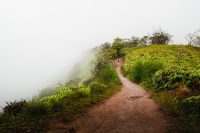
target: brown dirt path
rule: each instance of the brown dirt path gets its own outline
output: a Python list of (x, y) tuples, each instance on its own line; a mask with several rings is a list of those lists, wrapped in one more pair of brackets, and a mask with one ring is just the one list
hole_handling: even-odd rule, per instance
[(122, 82), (123, 86), (120, 92), (119, 92), (103, 103), (94, 107), (89, 110), (87, 114), (70, 123), (66, 124), (55, 123), (54, 126), (58, 128), (53, 131), (48, 132), (50, 133), (165, 133), (167, 129), (168, 125), (168, 119), (166, 115), (160, 110), (158, 105), (153, 100), (149, 98), (149, 94), (139, 85), (133, 83), (123, 76), (121, 72), (122, 61), (120, 58), (118, 63), (117, 59), (115, 63), (116, 70)]

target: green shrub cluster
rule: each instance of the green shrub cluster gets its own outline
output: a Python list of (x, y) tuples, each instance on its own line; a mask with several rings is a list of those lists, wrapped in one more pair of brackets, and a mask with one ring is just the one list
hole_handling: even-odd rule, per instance
[(168, 90), (175, 89), (181, 84), (187, 85), (188, 87), (189, 88), (193, 90), (199, 90), (200, 92), (200, 69), (190, 69), (178, 67), (172, 67), (162, 70), (158, 71), (153, 78), (153, 83), (155, 91), (156, 90)]
[(159, 70), (163, 67), (162, 63), (161, 63), (157, 61), (150, 60), (144, 61), (143, 62), (139, 60), (139, 61), (134, 62), (132, 70), (130, 74), (130, 78), (134, 81), (140, 83), (138, 82), (147, 81), (153, 76), (155, 72)]
[(20, 113), (24, 112), (25, 110), (26, 105), (27, 107), (27, 102), (24, 100), (19, 101), (10, 102), (8, 103), (7, 101), (7, 106), (3, 108), (4, 113), (7, 114), (15, 116)]
[(127, 49), (125, 60), (123, 67), (124, 74), (130, 79), (135, 82), (141, 83), (144, 87), (150, 89), (152, 93), (154, 98), (161, 104), (164, 109), (177, 115), (185, 117), (191, 121), (196, 121), (200, 120), (200, 110), (199, 106), (200, 100), (199, 95), (200, 97), (200, 55), (199, 48), (189, 46), (169, 45), (153, 45), (145, 47), (140, 47), (129, 49)]
[(112, 54), (104, 48), (102, 52), (101, 49), (96, 55), (95, 61), (94, 59), (89, 63), (90, 67), (85, 74), (84, 78), (71, 80), (65, 84), (60, 84), (55, 88), (47, 88), (41, 91), (40, 94), (29, 101), (17, 101), (6, 104), (8, 105), (4, 109), (4, 113), (0, 115), (0, 132), (26, 132), (27, 130), (31, 132), (45, 132), (47, 129), (39, 125), (46, 123), (48, 126), (47, 121), (53, 116), (60, 115), (64, 115), (65, 119), (69, 120), (79, 115), (80, 114), (85, 112), (86, 108), (90, 106), (91, 104), (96, 103), (110, 96), (117, 90), (119, 85), (120, 85), (120, 81), (118, 77), (114, 67), (111, 58)]
[(181, 106), (180, 106), (182, 111), (184, 111), (184, 112), (191, 120), (195, 121), (199, 121), (200, 119), (200, 95), (198, 96), (192, 96), (187, 98), (182, 101)]

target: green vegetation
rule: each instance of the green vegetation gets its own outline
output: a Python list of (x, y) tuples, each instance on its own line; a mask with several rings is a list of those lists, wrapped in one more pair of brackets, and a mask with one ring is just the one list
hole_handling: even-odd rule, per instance
[(161, 29), (159, 30), (155, 30), (151, 36), (149, 38), (151, 44), (168, 44), (171, 40), (172, 35), (168, 34), (170, 33), (165, 32)]
[(79, 71), (70, 81), (65, 84), (60, 84), (55, 88), (47, 88), (41, 91), (39, 95), (33, 98), (33, 100), (27, 101), (24, 100), (12, 102), (7, 104), (7, 106), (3, 108), (4, 113), (0, 115), (0, 133), (23, 132), (44, 132), (49, 129), (49, 121), (55, 118), (62, 118), (66, 122), (71, 120), (77, 117), (86, 112), (87, 108), (93, 104), (98, 103), (107, 98), (117, 91), (118, 91), (121, 84), (113, 65), (111, 58), (112, 58), (110, 47), (101, 47), (99, 48), (93, 49), (95, 52), (95, 58), (91, 58), (87, 63), (90, 67), (80, 66), (83, 67), (77, 71)]
[[(163, 109), (179, 117), (185, 119), (182, 122), (191, 121), (187, 123), (187, 128), (195, 129), (193, 125), (196, 125), (200, 119), (200, 97), (199, 99), (200, 93), (200, 49), (196, 47), (180, 45), (151, 45), (146, 47), (137, 47), (129, 49), (126, 49), (126, 55), (124, 61), (123, 69), (125, 76), (126, 76), (133, 81), (140, 83), (151, 92), (153, 97), (162, 105)], [(182, 129), (186, 124), (181, 127)]]
[(152, 93), (152, 97), (160, 103), (163, 109), (178, 118), (175, 130), (179, 132), (196, 132), (200, 131), (200, 127), (198, 126), (200, 118), (200, 48), (191, 46), (199, 44), (199, 37), (195, 34), (196, 39), (195, 40), (191, 34), (189, 37), (190, 45), (167, 45), (171, 39), (171, 35), (161, 30), (153, 32), (151, 36), (133, 37), (130, 39), (124, 39), (116, 38), (113, 43), (106, 42), (100, 46), (88, 51), (88, 55), (85, 60), (76, 64), (71, 72), (70, 77), (68, 82), (64, 84), (58, 84), (56, 88), (47, 88), (42, 90), (39, 95), (29, 101), (23, 100), (9, 103), (3, 108), (3, 112), (0, 116), (0, 132), (4, 133), (5, 132), (43, 132), (52, 127), (49, 127), (49, 121), (55, 118), (62, 118), (65, 123), (77, 117), (86, 112), (87, 108), (94, 104), (102, 101), (118, 91), (121, 84), (114, 67), (112, 59), (120, 57), (124, 57), (123, 74), (133, 81), (141, 84)]
[(114, 58), (124, 56), (123, 49), (125, 46), (125, 45), (122, 39), (121, 38), (117, 38), (113, 40), (115, 41), (112, 43), (112, 48), (116, 50), (117, 51), (113, 53), (113, 56)]
[(198, 30), (193, 33), (189, 33), (186, 37), (187, 40), (189, 45), (198, 46), (200, 46), (200, 30)]

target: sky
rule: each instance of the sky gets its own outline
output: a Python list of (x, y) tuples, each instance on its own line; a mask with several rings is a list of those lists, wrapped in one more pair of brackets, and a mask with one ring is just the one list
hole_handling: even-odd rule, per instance
[(128, 38), (135, 36), (142, 36), (153, 32), (154, 29), (161, 28), (175, 36), (173, 38), (173, 43), (187, 43), (185, 37), (188, 33), (193, 32), (198, 29), (200, 29), (200, 18), (199, 16), (200, 10), (199, 6), (200, 2), (199, 0), (5, 0), (1, 0), (0, 3), (0, 105), (3, 105), (4, 101), (9, 101), (17, 99), (30, 97), (35, 94), (41, 89), (50, 86), (55, 85), (58, 81), (62, 81), (66, 79), (68, 73), (73, 66), (73, 65), (82, 54), (86, 50), (96, 46), (105, 42), (111, 42), (115, 37)]

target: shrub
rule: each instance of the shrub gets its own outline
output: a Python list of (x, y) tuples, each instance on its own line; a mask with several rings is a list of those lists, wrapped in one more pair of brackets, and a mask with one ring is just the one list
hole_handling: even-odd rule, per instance
[(73, 100), (77, 100), (84, 97), (89, 97), (91, 93), (90, 88), (85, 86), (78, 86), (80, 87), (73, 88), (73, 90), (70, 96), (71, 99)]
[(108, 64), (107, 66), (102, 69), (97, 78), (97, 82), (98, 81), (104, 84), (111, 85), (115, 85), (119, 84), (119, 79), (116, 72), (114, 68), (111, 64)]
[(186, 98), (190, 95), (191, 91), (186, 85), (179, 85), (177, 89), (176, 90), (176, 95), (177, 97), (183, 99), (181, 98)]
[(1, 114), (0, 117), (0, 124), (7, 123), (9, 123), (15, 120), (15, 117), (8, 114)]
[(51, 88), (45, 88), (41, 90), (39, 94), (39, 98), (42, 98), (55, 94), (56, 90), (57, 89)]
[(187, 80), (188, 80), (187, 84), (191, 89), (195, 90), (199, 90), (200, 92), (200, 68), (198, 69), (199, 68), (195, 69), (191, 71), (190, 70), (189, 76)]
[(79, 97), (86, 97), (90, 96), (91, 92), (89, 87), (82, 86), (78, 89)]
[(163, 67), (162, 63), (158, 62), (159, 61), (148, 60), (144, 62), (143, 65), (143, 79), (146, 80), (150, 78), (152, 78), (152, 77), (155, 73), (157, 71), (163, 68)]
[(189, 33), (186, 37), (186, 38), (188, 41), (188, 43), (189, 45), (200, 46), (200, 30), (198, 30), (193, 33)]
[(10, 102), (11, 103), (5, 102), (8, 104), (3, 108), (3, 112), (6, 114), (10, 114), (16, 116), (16, 115), (25, 111), (25, 108), (27, 104), (25, 100), (20, 100), (22, 101), (18, 101)]
[(30, 102), (27, 106), (27, 114), (32, 117), (37, 117), (41, 116), (49, 114), (48, 113), (48, 107), (44, 104), (40, 102), (36, 101), (34, 101)]
[(65, 104), (61, 101), (56, 102), (52, 103), (51, 110), (54, 114), (54, 112), (59, 112), (65, 109)]
[(106, 90), (106, 86), (102, 84), (95, 82), (91, 84), (90, 83), (91, 93), (92, 94), (101, 94)]
[(151, 60), (149, 60), (142, 62), (143, 61), (139, 61), (135, 62), (132, 69), (131, 78), (133, 81), (138, 82), (151, 80), (152, 76), (154, 75), (156, 71), (160, 70), (162, 67), (162, 63)]
[(60, 86), (57, 90), (55, 94), (47, 97), (42, 98), (40, 101), (41, 102), (46, 105), (49, 106), (51, 106), (53, 103), (61, 101), (67, 98), (68, 96), (69, 98), (72, 92), (72, 90), (65, 86)]
[(151, 44), (168, 44), (171, 40), (172, 35), (168, 34), (170, 33), (165, 32), (161, 29), (159, 30), (155, 30), (153, 34), (149, 37)]
[(129, 39), (123, 39), (123, 43), (124, 43), (126, 48), (128, 48), (135, 47), (139, 45), (140, 41), (139, 37), (134, 37), (136, 36), (132, 37)]
[(184, 68), (176, 67), (172, 67), (162, 70), (158, 71), (153, 78), (154, 89), (155, 88), (157, 90), (168, 90), (175, 89), (179, 86), (177, 85), (183, 84), (187, 85), (190, 89), (194, 90), (198, 90), (200, 87), (200, 70), (198, 69), (192, 69), (194, 70)]
[(143, 68), (142, 67), (143, 65), (141, 61), (136, 61), (138, 62), (135, 62), (133, 66), (131, 75), (131, 79), (136, 82), (140, 82), (142, 79)]
[(116, 50), (117, 57), (120, 57), (124, 55), (122, 54), (121, 51), (125, 46), (125, 45), (122, 39), (118, 38), (114, 39), (114, 42), (112, 44), (112, 48)]
[(188, 117), (195, 121), (196, 121), (200, 120), (200, 95), (198, 96), (194, 96), (184, 99), (182, 103), (181, 108), (184, 112), (185, 113), (189, 116)]

